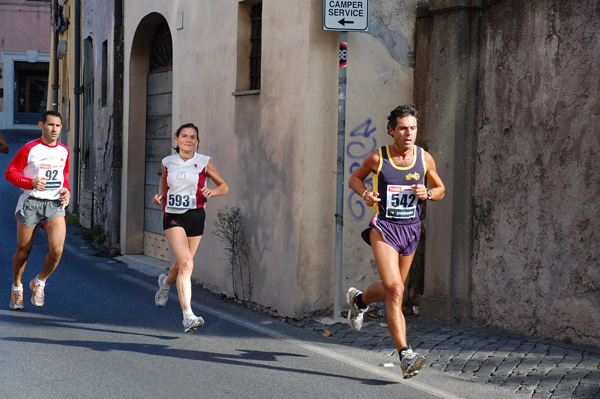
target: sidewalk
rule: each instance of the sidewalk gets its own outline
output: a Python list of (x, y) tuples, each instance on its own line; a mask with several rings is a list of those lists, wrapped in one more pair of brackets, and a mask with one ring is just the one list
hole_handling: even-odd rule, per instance
[[(533, 338), (486, 328), (451, 325), (416, 315), (409, 315), (406, 319), (409, 342), (413, 349), (426, 356), (427, 367), (447, 373), (457, 378), (475, 383), (493, 384), (523, 397), (560, 399), (565, 398), (600, 399), (600, 350), (553, 341)], [(353, 331), (346, 322), (330, 324), (331, 319), (305, 320), (295, 323), (296, 326), (331, 338), (339, 343), (381, 353), (398, 366), (398, 356), (381, 310), (371, 309), (366, 317), (361, 332)], [(158, 277), (170, 264), (142, 256), (121, 256), (116, 259), (145, 274)]]
[[(466, 381), (494, 384), (517, 394), (532, 398), (581, 398), (589, 399), (600, 398), (600, 350), (553, 341), (527, 337), (491, 329), (450, 325), (434, 320), (410, 314), (406, 319), (409, 342), (413, 349), (426, 356), (428, 368), (439, 370)], [(391, 362), (398, 364), (398, 356), (385, 322), (385, 316), (377, 316), (377, 310), (368, 312), (361, 332), (353, 331), (347, 323), (327, 325), (319, 321), (299, 322), (297, 326), (328, 336), (340, 343), (382, 353), (389, 357)]]

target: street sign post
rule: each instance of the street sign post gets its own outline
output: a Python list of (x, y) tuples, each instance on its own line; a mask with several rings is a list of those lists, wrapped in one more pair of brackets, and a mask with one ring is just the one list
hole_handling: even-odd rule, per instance
[(334, 285), (334, 309), (333, 319), (336, 320), (341, 317), (342, 291), (343, 229), (343, 197), (345, 184), (344, 180), (345, 150), (346, 95), (346, 72), (348, 49), (347, 43), (348, 39), (348, 31), (368, 31), (368, 0), (323, 0), (323, 30), (334, 31), (339, 31), (340, 38), (339, 57), (339, 80), (338, 103), (338, 145), (336, 199), (336, 231)]
[(368, 0), (343, 1), (341, 0), (323, 0), (323, 30), (342, 31), (368, 31)]
[(338, 107), (338, 127), (337, 170), (336, 199), (336, 234), (335, 257), (334, 278), (335, 282), (334, 293), (334, 310), (333, 319), (335, 320), (341, 317), (342, 291), (343, 232), (343, 198), (344, 192), (345, 140), (346, 101), (347, 51), (347, 40), (348, 32), (340, 30), (339, 65)]

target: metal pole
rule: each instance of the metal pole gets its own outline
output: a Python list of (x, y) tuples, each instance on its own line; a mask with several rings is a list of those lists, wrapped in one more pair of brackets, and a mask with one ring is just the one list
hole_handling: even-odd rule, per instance
[[(346, 100), (346, 60), (347, 54), (342, 54), (342, 44), (346, 45), (347, 41), (347, 31), (340, 31), (340, 57), (339, 78), (338, 101), (338, 137), (337, 160), (337, 182), (336, 205), (336, 237), (335, 260), (335, 272), (334, 278), (335, 282), (334, 293), (334, 310), (333, 319), (341, 317), (342, 277), (343, 233), (343, 211), (345, 178), (344, 180), (345, 140)], [(343, 56), (344, 62), (341, 61)]]

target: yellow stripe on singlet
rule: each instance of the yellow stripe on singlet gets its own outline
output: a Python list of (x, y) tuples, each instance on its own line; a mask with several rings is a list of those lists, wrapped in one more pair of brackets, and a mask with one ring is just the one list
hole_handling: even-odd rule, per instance
[[(378, 151), (379, 151), (379, 164), (376, 173), (373, 173), (373, 191), (378, 192), (379, 192), (378, 181), (378, 177), (383, 165), (383, 156), (381, 146)], [(379, 211), (378, 202), (375, 202), (374, 206), (374, 210), (376, 214), (379, 214)], [(387, 151), (387, 146), (386, 149)]]
[(427, 175), (427, 168), (425, 158), (425, 153), (424, 149), (421, 149), (421, 153), (422, 163), (424, 171), (423, 184), (425, 184), (425, 180)]
[(417, 150), (416, 146), (413, 146), (413, 159), (412, 163), (408, 166), (402, 167), (397, 165), (393, 162), (391, 154), (389, 150), (390, 146), (388, 145), (386, 148), (388, 159), (390, 161), (390, 165), (396, 169), (402, 171), (412, 169), (415, 165), (417, 160), (414, 156)]

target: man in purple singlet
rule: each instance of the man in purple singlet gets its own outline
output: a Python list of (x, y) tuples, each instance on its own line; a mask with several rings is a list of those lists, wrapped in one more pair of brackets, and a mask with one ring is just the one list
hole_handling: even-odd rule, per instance
[[(388, 118), (388, 132), (393, 139), (393, 144), (384, 146), (374, 151), (366, 157), (361, 166), (354, 171), (349, 179), (349, 186), (363, 198), (367, 206), (374, 208), (375, 213), (368, 227), (361, 235), (371, 247), (382, 279), (370, 285), (364, 293), (352, 286), (348, 291), (346, 297), (349, 305), (348, 320), (351, 327), (355, 330), (361, 330), (364, 315), (370, 303), (385, 301), (388, 327), (400, 356), (401, 365), (405, 378), (415, 375), (417, 371), (425, 366), (425, 357), (411, 350), (407, 343), (405, 319), (401, 309), (406, 279), (410, 269), (419, 240), (421, 229), (420, 217), (423, 203), (427, 200), (438, 201), (444, 197), (445, 187), (437, 172), (433, 157), (426, 151), (416, 145), (418, 113), (412, 105), (403, 105), (392, 110)], [(369, 190), (365, 185), (364, 180), (373, 173), (373, 189)]]

